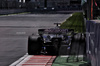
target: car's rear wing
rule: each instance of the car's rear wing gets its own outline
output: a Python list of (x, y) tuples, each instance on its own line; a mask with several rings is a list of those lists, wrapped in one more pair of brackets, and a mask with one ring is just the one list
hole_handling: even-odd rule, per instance
[(66, 34), (70, 32), (74, 32), (74, 29), (38, 29), (38, 34)]

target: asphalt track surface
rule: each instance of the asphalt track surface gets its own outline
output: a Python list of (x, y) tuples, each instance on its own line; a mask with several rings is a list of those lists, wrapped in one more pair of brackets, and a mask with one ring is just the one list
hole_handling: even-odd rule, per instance
[(60, 22), (60, 23), (65, 21), (71, 14), (23, 14), (19, 15), (14, 15), (4, 16), (0, 16), (0, 66), (8, 66), (18, 59), (23, 56), (27, 53), (27, 39), (28, 41), (27, 37), (32, 34), (32, 33), (37, 34), (37, 30), (40, 28), (49, 28), (54, 27), (54, 24), (52, 24), (56, 22)]

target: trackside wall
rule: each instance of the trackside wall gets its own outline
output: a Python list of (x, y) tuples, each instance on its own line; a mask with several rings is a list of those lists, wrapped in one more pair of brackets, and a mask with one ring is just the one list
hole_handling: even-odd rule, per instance
[(0, 15), (9, 14), (17, 13), (26, 12), (28, 10), (24, 9), (1, 9), (0, 11)]
[(86, 24), (86, 34), (87, 48), (87, 57), (91, 63), (92, 66), (100, 66), (99, 60), (100, 62), (100, 56), (99, 58), (100, 54), (100, 20), (90, 20), (92, 21), (87, 21)]

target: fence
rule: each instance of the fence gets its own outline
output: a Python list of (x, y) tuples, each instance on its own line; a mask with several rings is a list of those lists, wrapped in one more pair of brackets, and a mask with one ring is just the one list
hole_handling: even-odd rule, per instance
[(99, 58), (100, 54), (100, 44), (99, 46), (100, 42), (100, 34), (99, 36), (100, 32), (100, 20), (90, 20), (92, 21), (87, 21), (86, 24), (86, 33), (87, 47), (87, 56), (89, 60), (90, 61), (92, 66), (100, 66), (99, 60), (100, 62), (100, 56)]

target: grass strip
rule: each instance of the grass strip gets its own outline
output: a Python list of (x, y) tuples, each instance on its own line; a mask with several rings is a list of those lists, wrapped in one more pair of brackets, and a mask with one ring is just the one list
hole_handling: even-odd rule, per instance
[(65, 29), (75, 29), (73, 30), (77, 33), (81, 33), (85, 32), (84, 28), (85, 30), (84, 20), (83, 13), (81, 12), (75, 12), (77, 13), (73, 13), (73, 15), (66, 20), (66, 21), (61, 24), (60, 28)]
[(87, 66), (87, 62), (81, 60), (83, 60), (83, 57), (78, 57), (79, 61), (77, 63), (76, 59), (78, 59), (74, 56), (70, 56), (69, 61), (68, 63), (67, 60), (68, 57), (64, 57), (58, 56), (54, 62), (52, 66)]

